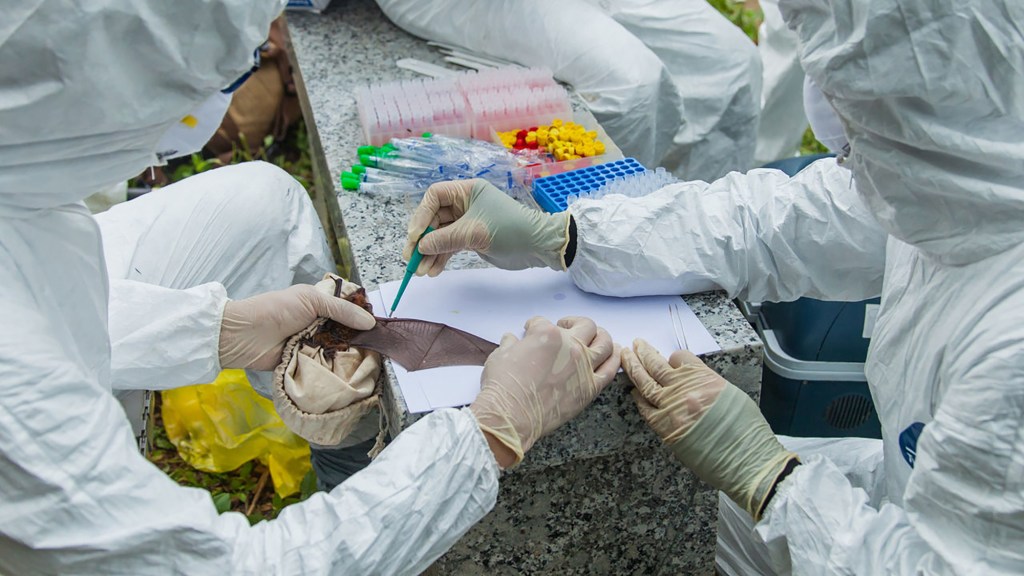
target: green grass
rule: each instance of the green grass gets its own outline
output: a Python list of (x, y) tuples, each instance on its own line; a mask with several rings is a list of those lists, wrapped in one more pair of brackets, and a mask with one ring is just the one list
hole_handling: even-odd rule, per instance
[(159, 394), (155, 394), (154, 419), (152, 428), (149, 460), (180, 485), (203, 488), (210, 492), (218, 512), (231, 510), (246, 514), (251, 523), (276, 517), (285, 506), (305, 499), (316, 490), (316, 477), (311, 470), (304, 478), (300, 487), (300, 493), (283, 499), (275, 494), (269, 478), (269, 470), (263, 465), (254, 461), (247, 462), (234, 471), (219, 473), (203, 472), (192, 467), (183, 460), (167, 436), (161, 420)]

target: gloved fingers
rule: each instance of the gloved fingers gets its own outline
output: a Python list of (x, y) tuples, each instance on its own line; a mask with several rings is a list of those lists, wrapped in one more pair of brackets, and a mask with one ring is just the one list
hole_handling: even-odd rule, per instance
[(456, 223), (453, 224), (439, 227), (433, 231), (422, 236), (418, 242), (418, 250), (425, 260), (428, 256), (434, 255), (445, 254), (452, 251), (450, 247), (456, 244), (456, 240), (451, 237), (460, 233)]
[(558, 320), (557, 326), (566, 329), (570, 335), (580, 341), (585, 346), (589, 347), (591, 343), (596, 337), (598, 332), (598, 328), (595, 322), (590, 318), (579, 316), (570, 316)]
[[(423, 202), (414, 212), (409, 222), (407, 229), (407, 240), (402, 253), (403, 260), (407, 262), (412, 258), (413, 251), (427, 227), (430, 226), (436, 229), (440, 228), (440, 220), (435, 208), (425, 207)], [(423, 201), (426, 202), (426, 195)]]
[(473, 180), (458, 180), (435, 183), (429, 187), (420, 203), (414, 211), (407, 228), (407, 241), (403, 253), (403, 257), (407, 262), (411, 257), (413, 249), (429, 224), (436, 229), (443, 224), (447, 224), (456, 220), (459, 215), (464, 212), (466, 201), (472, 189)]
[(442, 226), (445, 226), (450, 224), (457, 220), (463, 213), (461, 208), (457, 211), (452, 207), (445, 206), (440, 208), (437, 213), (435, 223), (431, 225), (436, 229)]
[(705, 365), (698, 357), (688, 350), (683, 349), (673, 352), (669, 358), (669, 364), (674, 370), (684, 365), (705, 366)]
[(634, 397), (638, 394), (654, 408), (660, 408), (662, 400), (663, 390), (660, 384), (652, 378), (634, 351), (624, 346), (621, 350), (621, 365), (635, 386)]
[[(427, 275), (431, 277), (436, 277), (443, 271), (445, 266), (451, 255), (450, 253), (442, 253), (424, 252), (424, 246), (430, 244), (423, 242), (426, 238), (437, 232), (440, 227), (435, 217), (435, 222), (431, 224), (435, 229), (433, 232), (423, 235), (418, 241), (420, 254), (422, 258), (416, 270), (415, 275), (420, 276)], [(407, 262), (411, 257), (416, 244), (407, 244), (406, 248), (403, 252), (403, 256)], [(446, 210), (447, 209), (442, 209), (442, 213)]]
[(613, 381), (621, 365), (621, 348), (618, 344), (614, 344), (610, 354), (603, 363), (599, 365), (594, 375), (595, 376), (596, 392), (599, 393), (609, 384)]
[(444, 254), (442, 255), (436, 255), (433, 259), (432, 263), (426, 273), (430, 277), (437, 277), (445, 268), (446, 264), (450, 259), (453, 254)]
[(650, 423), (656, 412), (657, 408), (646, 399), (638, 388), (631, 389), (631, 394), (637, 406), (638, 411), (645, 422)]
[(424, 255), (416, 271), (416, 276), (422, 276), (426, 275), (432, 277), (438, 276), (445, 268), (447, 262), (451, 258), (452, 254), (440, 254), (436, 255)]
[(561, 349), (572, 346), (572, 340), (567, 338), (563, 329), (558, 327), (550, 322), (547, 318), (540, 316), (536, 316), (528, 319), (524, 326), (524, 341), (528, 340), (532, 342), (534, 346), (547, 350), (552, 354), (556, 354)]
[[(407, 236), (407, 242), (403, 248), (402, 255), (403, 261), (407, 263), (411, 260), (413, 252), (417, 246), (421, 238), (424, 234), (425, 226), (422, 226), (418, 232), (413, 232), (411, 226)], [(439, 218), (435, 215), (431, 221), (428, 224), (436, 230), (440, 228)], [(423, 265), (423, 259), (417, 269), (418, 271)]]
[(310, 290), (305, 294), (318, 317), (326, 317), (349, 327), (361, 330), (368, 330), (376, 324), (374, 317), (364, 309), (357, 305), (344, 299), (326, 295), (314, 289), (310, 285)]
[(422, 258), (415, 272), (415, 276), (420, 276), (429, 275), (430, 270), (436, 265), (436, 261), (441, 257), (438, 255), (424, 255)]
[[(620, 353), (616, 350), (616, 346), (613, 341), (609, 333), (604, 328), (597, 328), (597, 332), (593, 340), (585, 348), (589, 357), (592, 366), (602, 366), (612, 355), (614, 351), (617, 358)], [(620, 365), (622, 360), (617, 360)]]
[(672, 375), (673, 369), (664, 356), (654, 347), (644, 340), (639, 338), (634, 341), (634, 349), (637, 356), (648, 374), (663, 386), (672, 380)]
[(500, 361), (508, 355), (515, 344), (519, 342), (519, 340), (513, 333), (504, 333), (498, 346), (488, 357), (486, 361), (488, 364), (492, 361)]
[(519, 340), (513, 333), (505, 332), (502, 337), (499, 344), (499, 348), (506, 348), (510, 347), (519, 341)]
[[(430, 234), (423, 234), (424, 228), (419, 231), (418, 235), (414, 236), (413, 228), (410, 225), (409, 234), (406, 245), (403, 249), (403, 260), (408, 263), (411, 260), (413, 252), (417, 248), (417, 244), (422, 248), (423, 239)], [(428, 273), (432, 268), (436, 266), (436, 255), (432, 254), (425, 254), (420, 248), (421, 260), (417, 267), (415, 274), (418, 276), (422, 276)], [(439, 227), (436, 216), (430, 225), (435, 228), (435, 232)], [(414, 242), (413, 238), (417, 239)]]
[(548, 329), (549, 326), (552, 326), (551, 322), (546, 318), (542, 316), (534, 316), (527, 320), (524, 325), (524, 329), (527, 334), (543, 329)]
[(464, 250), (471, 250), (484, 253), (490, 247), (491, 236), (484, 223), (477, 220), (463, 218), (448, 226), (444, 226), (424, 236), (419, 242), (419, 252), (424, 255), (452, 254)]

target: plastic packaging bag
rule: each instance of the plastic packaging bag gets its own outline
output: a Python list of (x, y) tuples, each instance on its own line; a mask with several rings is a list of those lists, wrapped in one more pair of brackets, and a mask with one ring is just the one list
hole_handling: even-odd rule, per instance
[(254, 458), (268, 467), (277, 495), (283, 498), (298, 492), (303, 478), (311, 468), (309, 444), (287, 428), (275, 411), (271, 401), (260, 396), (253, 390), (243, 370), (224, 370), (213, 383), (168, 390), (162, 393), (162, 418), (168, 437), (186, 462), (197, 469), (208, 472), (224, 472), (236, 469)]
[(430, 135), (424, 137), (396, 138), (382, 146), (363, 146), (358, 149), (360, 163), (352, 166), (352, 172), (342, 172), (341, 183), (343, 189), (375, 196), (419, 200), (430, 185), (436, 182), (458, 179), (483, 178), (507, 192), (515, 185), (514, 172), (532, 160), (511, 153), (503, 146), (485, 141), (452, 138), (440, 135)]

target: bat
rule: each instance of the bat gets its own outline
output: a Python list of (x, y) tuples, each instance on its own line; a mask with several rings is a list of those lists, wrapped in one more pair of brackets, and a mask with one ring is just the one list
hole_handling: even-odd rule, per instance
[[(325, 356), (331, 360), (336, 352), (346, 350), (351, 346), (375, 351), (389, 357), (410, 372), (435, 367), (467, 365), (482, 366), (490, 354), (498, 345), (475, 335), (441, 323), (416, 319), (376, 317), (376, 325), (369, 330), (363, 331), (349, 328), (332, 320), (326, 321), (318, 331), (304, 340), (304, 344), (323, 348)], [(366, 299), (364, 290), (361, 289), (347, 299), (372, 312), (372, 307)]]

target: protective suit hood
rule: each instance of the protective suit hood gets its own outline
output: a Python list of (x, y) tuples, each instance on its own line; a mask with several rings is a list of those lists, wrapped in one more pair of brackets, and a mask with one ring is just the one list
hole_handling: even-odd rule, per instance
[(227, 0), (202, 11), (178, 2), (148, 3), (144, 9), (128, 9), (123, 1), (107, 0), (86, 3), (26, 0), (2, 2), (4, 17), (0, 24), (0, 169), (0, 214), (15, 214), (26, 209), (49, 208), (77, 201), (100, 189), (135, 176), (147, 166), (159, 164), (154, 152), (158, 140), (168, 129), (215, 92), (241, 76), (253, 65), (253, 50), (265, 40), (268, 31), (265, 24), (284, 8), (281, 0), (253, 3), (248, 0)]
[(779, 4), (788, 25), (800, 35), (802, 65), (839, 114), (852, 148), (849, 161), (858, 191), (886, 231), (944, 264), (963, 266), (1024, 243), (1024, 167), (1021, 136), (1024, 132), (1024, 4), (1017, 2), (925, 2), (913, 0), (862, 2), (855, 0), (784, 0)]

